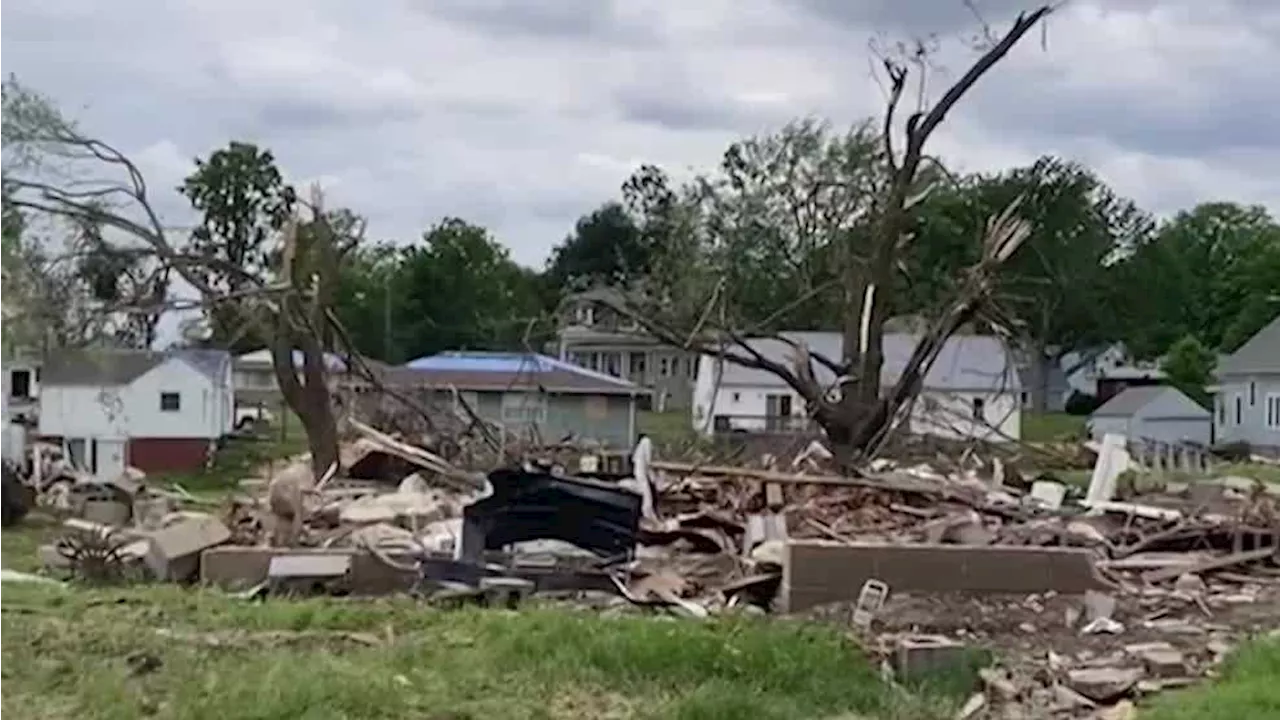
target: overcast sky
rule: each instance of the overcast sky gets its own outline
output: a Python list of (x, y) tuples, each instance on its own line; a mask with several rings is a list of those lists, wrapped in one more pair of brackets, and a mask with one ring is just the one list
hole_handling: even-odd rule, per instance
[[(3, 70), (51, 96), (86, 129), (131, 153), (147, 174), (167, 223), (189, 223), (182, 199), (168, 191), (188, 172), (192, 159), (237, 138), (269, 147), (294, 181), (321, 180), (333, 200), (368, 216), (373, 236), (410, 241), (441, 216), (454, 215), (488, 226), (521, 263), (540, 266), (577, 217), (618, 194), (619, 185), (639, 162), (677, 169), (710, 166), (730, 141), (811, 113), (844, 125), (879, 111), (882, 97), (870, 74), (868, 41), (937, 33), (944, 41), (974, 33), (974, 14), (959, 0), (278, 0), (8, 0), (3, 7)], [(1280, 87), (1273, 78), (1280, 61), (1280, 3), (1273, 0), (1072, 0), (983, 81), (936, 137), (934, 149), (959, 170), (997, 169), (1051, 152), (1090, 164), (1117, 189), (1159, 213), (1218, 198), (1280, 206)], [(1028, 2), (974, 0), (981, 16), (1001, 28)], [(964, 69), (965, 55), (957, 42), (943, 57), (938, 86)]]

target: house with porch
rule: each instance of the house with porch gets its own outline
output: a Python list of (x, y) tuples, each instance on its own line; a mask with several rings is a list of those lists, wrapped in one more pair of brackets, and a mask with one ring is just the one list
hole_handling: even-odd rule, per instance
[(655, 410), (689, 408), (698, 364), (698, 354), (665, 345), (644, 332), (634, 321), (622, 316), (598, 301), (611, 291), (599, 289), (573, 295), (563, 304), (556, 338), (548, 352), (560, 360), (590, 370), (628, 381), (650, 390)]

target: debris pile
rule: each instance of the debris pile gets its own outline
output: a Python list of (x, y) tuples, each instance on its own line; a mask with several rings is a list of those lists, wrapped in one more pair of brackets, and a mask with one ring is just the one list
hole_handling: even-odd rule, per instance
[(756, 467), (654, 461), (650, 442), (642, 438), (627, 474), (600, 473), (599, 458), (583, 457), (576, 472), (531, 459), (484, 474), (462, 468), (433, 452), (353, 420), (357, 437), (343, 446), (340, 466), (315, 479), (305, 457), (265, 480), (248, 480), (219, 513), (176, 509), (194, 499), (181, 491), (152, 491), (139, 476), (98, 487), (67, 522), (68, 537), (40, 550), (47, 564), (96, 581), (141, 578), (208, 584), (252, 594), (412, 592), (435, 601), (514, 606), (532, 592), (620, 612), (658, 609), (693, 618), (724, 612), (799, 613), (851, 625), (902, 679), (967, 647), (994, 648), (1002, 662), (985, 669), (968, 717), (1080, 715), (1209, 673), (1229, 646), (1262, 624), (1277, 600), (1280, 503), (1273, 489), (1239, 477), (1140, 487), (1122, 439), (1101, 442), (1087, 491), (970, 455), (949, 473), (879, 459), (858, 476), (830, 472), (831, 454), (812, 444), (780, 471), (778, 458), (764, 456)]

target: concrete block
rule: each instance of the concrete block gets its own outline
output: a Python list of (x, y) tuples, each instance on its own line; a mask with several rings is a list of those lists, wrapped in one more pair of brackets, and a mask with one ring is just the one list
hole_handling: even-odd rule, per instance
[(231, 538), (231, 531), (219, 520), (211, 516), (190, 516), (150, 534), (150, 547), (144, 560), (156, 579), (171, 581), (181, 581), (193, 578), (198, 574), (202, 551), (228, 542)]
[(269, 559), (268, 577), (272, 579), (315, 578), (335, 578), (344, 576), (351, 570), (352, 558), (350, 554), (329, 553), (331, 554), (315, 554), (299, 555), (295, 554), (275, 555)]
[(299, 555), (275, 555), (270, 559), (268, 567), (268, 586), (273, 594), (290, 593), (303, 594), (332, 593), (341, 590), (346, 590), (352, 564), (352, 555), (334, 553), (326, 555), (317, 554)]
[(1127, 654), (1140, 660), (1148, 676), (1160, 679), (1180, 678), (1189, 674), (1185, 658), (1182, 653), (1167, 642), (1154, 642), (1127, 646), (1125, 650)]
[[(296, 567), (312, 561), (303, 558), (344, 556), (350, 559), (350, 570), (347, 582), (353, 595), (376, 595), (407, 591), (412, 588), (419, 576), (417, 572), (391, 567), (370, 553), (352, 548), (282, 548), (235, 546), (222, 546), (208, 549), (202, 555), (200, 565), (201, 582), (230, 590), (244, 590), (260, 584), (269, 578), (273, 558), (287, 556), (295, 559), (286, 562)], [(392, 559), (403, 564), (412, 564), (412, 558), (392, 553)], [(328, 564), (337, 562), (329, 558), (318, 562)]]
[(888, 585), (890, 592), (1010, 594), (1024, 594), (1053, 591), (1072, 595), (1111, 587), (1095, 573), (1092, 551), (1083, 548), (1051, 547), (865, 543), (846, 544), (807, 540), (793, 540), (785, 546), (783, 579), (778, 601), (781, 610), (794, 612), (825, 603), (854, 601), (866, 580), (877, 579)]
[(962, 667), (968, 660), (967, 648), (964, 644), (943, 636), (931, 635), (900, 638), (896, 643), (894, 655), (894, 670), (900, 680), (911, 681), (918, 680), (941, 673), (946, 674)]
[(81, 517), (87, 521), (114, 527), (126, 525), (130, 522), (132, 515), (132, 509), (130, 505), (118, 500), (93, 498), (85, 500), (80, 510)]

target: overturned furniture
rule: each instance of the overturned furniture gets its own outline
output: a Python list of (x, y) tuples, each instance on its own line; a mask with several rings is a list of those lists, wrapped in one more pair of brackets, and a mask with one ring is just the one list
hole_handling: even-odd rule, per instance
[(502, 469), (489, 473), (492, 494), (473, 503), (463, 510), (463, 528), (458, 558), (465, 562), (479, 562), (485, 551), (499, 550), (509, 545), (530, 540), (551, 539), (564, 541), (611, 561), (630, 560), (634, 553), (642, 504), (640, 495), (616, 484), (585, 477), (570, 477), (538, 469)]

